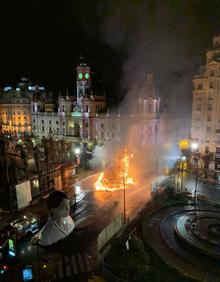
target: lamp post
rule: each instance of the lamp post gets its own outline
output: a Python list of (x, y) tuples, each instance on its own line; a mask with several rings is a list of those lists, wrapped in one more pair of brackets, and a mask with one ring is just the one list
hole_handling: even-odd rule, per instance
[(195, 182), (194, 197), (194, 202), (195, 208), (196, 210), (197, 200), (197, 191), (198, 177), (198, 169), (199, 165), (198, 167), (199, 161), (198, 155), (196, 158), (196, 175)]
[(186, 157), (185, 156), (181, 156), (180, 158), (180, 162), (181, 168), (180, 167), (181, 171), (181, 190), (180, 190), (182, 194), (183, 186), (183, 178), (184, 166), (184, 162), (186, 159)]
[(74, 151), (76, 156), (76, 159), (77, 169), (78, 167), (77, 172), (79, 172), (80, 158), (79, 154), (80, 156), (80, 148), (77, 147), (77, 149), (76, 147)]
[(193, 153), (193, 150), (196, 155), (197, 156), (193, 159), (196, 161), (196, 173), (195, 182), (194, 197), (194, 202), (195, 208), (196, 210), (197, 198), (197, 193), (198, 177), (199, 161), (199, 154), (197, 150), (198, 150), (198, 145), (197, 143), (193, 143), (192, 142), (191, 147)]

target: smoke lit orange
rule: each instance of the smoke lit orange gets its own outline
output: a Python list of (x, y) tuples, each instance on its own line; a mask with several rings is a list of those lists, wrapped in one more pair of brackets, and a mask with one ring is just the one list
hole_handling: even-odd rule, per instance
[(124, 150), (118, 154), (115, 165), (112, 169), (101, 173), (100, 174), (97, 181), (96, 181), (94, 185), (96, 190), (108, 191), (112, 191), (122, 189), (128, 188), (130, 185), (135, 184), (135, 183), (131, 175), (130, 160), (133, 156), (128, 154), (127, 150)]

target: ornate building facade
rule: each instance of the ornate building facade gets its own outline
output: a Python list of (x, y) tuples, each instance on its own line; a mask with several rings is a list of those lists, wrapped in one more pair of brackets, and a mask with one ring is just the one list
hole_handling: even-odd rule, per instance
[(191, 138), (195, 141), (199, 143), (199, 150), (201, 154), (205, 154), (206, 152), (210, 152), (216, 154), (216, 165), (217, 163), (220, 169), (220, 35), (213, 36), (213, 48), (206, 51), (206, 63), (199, 69), (198, 73), (194, 76), (193, 83), (193, 96), (192, 115)]
[(42, 138), (44, 137), (65, 140), (65, 142), (71, 142), (73, 147), (81, 147), (82, 150), (92, 149), (96, 143), (101, 145), (114, 140), (119, 141), (126, 136), (128, 140), (135, 140), (135, 143), (141, 146), (156, 144), (178, 143), (181, 139), (189, 137), (189, 133), (190, 123), (189, 119), (181, 119), (165, 114), (161, 109), (161, 101), (155, 88), (154, 79), (153, 74), (148, 74), (144, 83), (142, 95), (137, 95), (128, 102), (126, 108), (109, 111), (106, 107), (106, 97), (103, 91), (97, 93), (93, 85), (93, 78), (90, 66), (82, 56), (76, 68), (76, 96), (71, 96), (67, 93), (64, 95), (60, 95), (56, 103), (49, 99), (44, 87), (32, 86), (28, 79), (22, 78), (22, 86), (20, 83), (20, 90), (5, 89), (5, 91), (1, 97), (0, 109), (1, 109), (1, 124), (3, 133), (28, 133), (32, 132), (36, 137)]
[(45, 88), (41, 86), (35, 85), (32, 84), (29, 78), (25, 77), (22, 77), (20, 82), (13, 89), (11, 86), (7, 86), (0, 90), (0, 129), (4, 134), (8, 134), (14, 136), (24, 135), (28, 135), (32, 132), (31, 115), (31, 101), (36, 98), (34, 96), (39, 95), (45, 99), (46, 95)]

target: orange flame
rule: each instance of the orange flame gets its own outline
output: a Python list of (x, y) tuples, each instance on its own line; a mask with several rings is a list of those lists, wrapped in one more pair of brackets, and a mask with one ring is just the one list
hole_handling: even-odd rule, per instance
[(130, 157), (134, 157), (133, 156), (129, 156), (126, 149), (122, 155), (121, 152), (116, 160), (116, 164), (114, 168), (111, 171), (110, 175), (108, 176), (103, 172), (99, 175), (98, 179), (95, 183), (95, 189), (97, 190), (108, 191), (112, 191), (122, 189), (124, 189), (128, 187), (128, 185), (135, 184), (131, 176), (129, 176), (130, 170)]

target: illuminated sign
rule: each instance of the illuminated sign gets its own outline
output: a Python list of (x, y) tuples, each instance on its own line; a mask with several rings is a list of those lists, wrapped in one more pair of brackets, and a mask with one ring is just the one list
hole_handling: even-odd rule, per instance
[(8, 240), (9, 248), (9, 255), (11, 256), (15, 256), (15, 245), (13, 240), (11, 239)]
[(33, 275), (32, 266), (28, 266), (22, 270), (23, 281), (28, 281), (33, 280)]
[(19, 89), (17, 86), (16, 91), (20, 91), (20, 87)]

